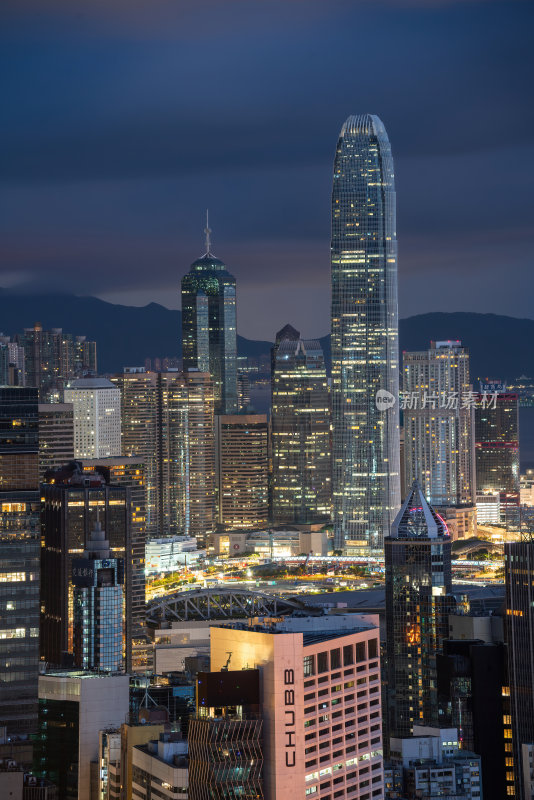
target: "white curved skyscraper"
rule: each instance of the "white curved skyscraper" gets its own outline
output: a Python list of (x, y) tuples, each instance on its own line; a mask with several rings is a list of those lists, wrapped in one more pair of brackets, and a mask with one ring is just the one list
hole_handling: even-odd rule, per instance
[(400, 505), (399, 415), (398, 410), (399, 384), (396, 217), (393, 163), (390, 145), (383, 123), (376, 115), (350, 116), (342, 127), (335, 158), (332, 199), (332, 338), (333, 464), (333, 515), (336, 549), (354, 553), (382, 547)]

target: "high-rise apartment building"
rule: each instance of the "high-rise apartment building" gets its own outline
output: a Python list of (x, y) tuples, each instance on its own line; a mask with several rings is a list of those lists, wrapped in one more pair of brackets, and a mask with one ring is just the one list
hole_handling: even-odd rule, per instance
[[(74, 621), (74, 595), (72, 577), (72, 563), (87, 547), (92, 531), (99, 522), (106, 532), (113, 558), (123, 559), (127, 566), (132, 563), (131, 544), (131, 501), (129, 487), (111, 484), (104, 470), (97, 467), (93, 473), (83, 472), (80, 462), (74, 462), (50, 476), (49, 483), (41, 485), (41, 622), (40, 648), (41, 658), (52, 665), (60, 665), (71, 658), (74, 651), (73, 625)], [(126, 668), (131, 671), (132, 625), (132, 608), (140, 605), (139, 599), (132, 599), (132, 584), (127, 572), (124, 609), (125, 628)]]
[(38, 405), (39, 421), (39, 474), (41, 483), (45, 478), (45, 473), (49, 470), (54, 470), (74, 459), (74, 428), (73, 405), (69, 403), (57, 403), (43, 404)]
[(0, 385), (25, 386), (25, 381), (24, 348), (7, 336), (0, 334)]
[(75, 664), (82, 669), (100, 672), (120, 672), (124, 670), (123, 646), (124, 585), (124, 561), (111, 556), (110, 545), (98, 519), (91, 533), (82, 557), (74, 559), (72, 563), (73, 603), (73, 644)]
[(268, 516), (268, 423), (266, 415), (260, 414), (248, 415), (220, 415), (215, 417), (215, 448), (217, 511), (217, 523), (225, 528), (257, 528), (266, 525)]
[(385, 541), (387, 653), (390, 731), (395, 736), (411, 736), (415, 724), (433, 725), (438, 723), (438, 705), (436, 656), (448, 634), (448, 616), (455, 608), (455, 601), (452, 595), (451, 558), (451, 542), (445, 523), (427, 502), (421, 487), (415, 482), (392, 526), (391, 535)]
[(211, 374), (214, 388), (215, 410), (216, 414), (232, 414), (237, 412), (237, 343), (236, 320), (236, 280), (227, 270), (225, 264), (210, 252), (210, 228), (206, 226), (206, 253), (192, 264), (189, 271), (182, 279), (181, 291), (182, 309), (182, 355), (184, 372), (193, 369)]
[(146, 489), (145, 464), (138, 458), (132, 456), (106, 459), (84, 459), (81, 463), (83, 471), (88, 473), (101, 472), (109, 485), (120, 486), (128, 489), (130, 500), (130, 519), (131, 559), (125, 563), (126, 583), (131, 586), (130, 604), (131, 616), (131, 629), (130, 634), (132, 654), (131, 671), (136, 672), (144, 672), (147, 668), (147, 643), (145, 619), (145, 547), (147, 539), (146, 524)]
[(96, 342), (86, 340), (86, 336), (75, 336), (63, 332), (61, 328), (43, 330), (41, 323), (36, 323), (33, 328), (27, 328), (22, 335), (18, 336), (18, 343), (24, 350), (25, 375), (26, 385), (37, 387), (39, 391), (39, 397), (42, 402), (58, 402), (61, 398), (61, 393), (68, 380), (73, 378), (96, 373), (97, 367)]
[[(199, 675), (198, 714), (190, 723), (189, 737), (190, 757), (189, 797), (198, 800), (211, 796), (222, 796), (233, 770), (242, 797), (279, 798), (313, 796), (323, 800), (329, 797), (352, 797), (369, 800), (383, 797), (383, 762), (378, 617), (337, 616), (305, 617), (267, 622), (250, 627), (247, 623), (210, 628), (211, 673)], [(228, 740), (237, 745), (223, 749), (216, 744)], [(242, 752), (249, 752), (248, 764), (243, 763)], [(226, 679), (227, 669), (232, 670), (233, 681)]]
[(523, 758), (526, 754), (524, 746), (534, 744), (534, 662), (532, 656), (534, 649), (534, 541), (525, 539), (519, 542), (505, 543), (505, 574), (506, 596), (505, 633), (508, 656), (508, 671), (510, 698), (510, 709), (512, 726), (511, 736), (510, 771), (515, 777), (515, 796), (521, 800), (531, 800), (525, 796), (523, 782)]
[(477, 493), (486, 494), (499, 493), (501, 503), (519, 504), (520, 482), (519, 447), (519, 407), (517, 394), (497, 393), (490, 395), (486, 392), (478, 395), (475, 407), (475, 448)]
[(81, 378), (70, 382), (64, 393), (64, 402), (73, 404), (74, 420), (74, 442), (75, 458), (103, 458), (121, 455), (121, 413), (120, 390), (106, 378)]
[(398, 400), (399, 381), (397, 279), (396, 208), (393, 162), (390, 145), (383, 123), (375, 115), (350, 116), (342, 127), (335, 156), (332, 198), (332, 232), (331, 253), (332, 275), (332, 333), (333, 515), (335, 548), (352, 552), (381, 547), (400, 505), (399, 423)]
[(213, 385), (209, 374), (193, 370), (186, 372), (171, 371), (159, 373), (147, 372), (142, 368), (127, 368), (123, 374), (113, 379), (121, 391), (122, 427), (122, 448), (125, 455), (142, 457), (146, 465), (147, 507), (147, 533), (152, 536), (173, 536), (182, 534), (196, 536), (203, 544), (214, 526), (214, 446), (213, 419), (214, 408)]
[(274, 523), (306, 523), (329, 520), (331, 511), (330, 399), (323, 352), (317, 340), (285, 339), (278, 340), (278, 335), (277, 340), (272, 379), (272, 402), (271, 419), (273, 519)]
[(38, 453), (38, 394), (36, 388), (0, 387), (0, 613), (2, 624), (0, 643), (0, 726), (5, 727), (9, 737), (26, 736), (37, 731), (37, 690), (39, 647), (39, 571), (40, 545)]
[(476, 396), (472, 391), (469, 372), (469, 354), (459, 341), (433, 341), (429, 350), (403, 353), (404, 443), (406, 479), (408, 484), (417, 479), (430, 503), (437, 507), (474, 505), (475, 497), (473, 418)]

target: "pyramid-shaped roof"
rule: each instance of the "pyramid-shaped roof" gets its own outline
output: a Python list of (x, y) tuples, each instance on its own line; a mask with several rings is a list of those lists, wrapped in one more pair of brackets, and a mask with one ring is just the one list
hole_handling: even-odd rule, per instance
[(444, 521), (434, 510), (427, 501), (421, 487), (415, 480), (392, 526), (391, 533), (391, 538), (436, 538), (450, 536)]

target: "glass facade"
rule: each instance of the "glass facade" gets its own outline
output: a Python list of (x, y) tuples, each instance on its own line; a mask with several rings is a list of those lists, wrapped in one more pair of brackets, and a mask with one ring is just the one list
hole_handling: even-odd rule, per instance
[(59, 797), (65, 800), (78, 800), (79, 744), (80, 716), (80, 705), (76, 700), (68, 701), (64, 699), (58, 700), (48, 698), (39, 700), (39, 729), (34, 741), (34, 760), (33, 771), (39, 776), (48, 778), (58, 787)]
[(124, 667), (123, 652), (123, 591), (124, 569), (122, 560), (111, 558), (101, 558), (91, 559), (85, 558), (73, 560), (74, 608), (73, 620), (74, 634), (74, 654), (75, 664), (81, 669), (112, 672), (122, 671)]
[(494, 401), (483, 395), (478, 395), (475, 410), (475, 448), (477, 493), (496, 492), (502, 493), (502, 499), (519, 502), (520, 479), (519, 464), (519, 433), (518, 396), (514, 394), (500, 393), (495, 396)]
[(214, 388), (209, 373), (194, 371), (185, 373), (174, 371), (158, 373), (135, 369), (113, 379), (121, 387), (123, 451), (128, 456), (142, 456), (146, 466), (147, 512), (146, 528), (148, 535), (157, 537), (183, 535), (196, 536), (203, 544), (214, 526), (214, 470), (214, 436), (213, 432)]
[[(72, 565), (74, 560), (81, 557), (87, 546), (91, 532), (99, 521), (106, 531), (112, 556), (130, 562), (132, 557), (130, 497), (128, 488), (107, 484), (103, 475), (99, 473), (82, 473), (66, 469), (55, 474), (54, 483), (42, 484), (41, 489), (41, 527), (42, 535), (41, 558), (41, 629), (40, 652), (43, 659), (53, 665), (62, 665), (65, 653), (74, 653), (74, 596), (72, 578)], [(131, 664), (132, 618), (132, 582), (127, 580), (125, 596), (125, 644), (128, 670)]]
[(39, 654), (39, 568), (40, 546), (38, 473), (38, 394), (35, 388), (3, 387), (0, 391), (0, 666), (0, 726), (6, 726), (8, 735), (13, 736), (25, 735), (35, 732), (37, 724), (38, 664)]
[(335, 157), (332, 199), (332, 327), (333, 501), (334, 543), (337, 550), (355, 551), (381, 547), (400, 504), (399, 424), (397, 399), (399, 386), (398, 351), (396, 210), (393, 164), (390, 145), (383, 123), (375, 115), (350, 116), (342, 128)]
[(508, 738), (512, 740), (513, 752), (513, 760), (510, 765), (515, 775), (515, 793), (518, 798), (525, 798), (522, 779), (524, 772), (522, 745), (534, 742), (534, 715), (532, 711), (534, 692), (534, 664), (532, 656), (534, 649), (534, 541), (524, 541), (505, 544), (505, 573), (506, 597), (505, 633), (508, 655), (508, 671), (512, 730), (508, 732)]
[(184, 372), (194, 368), (211, 374), (214, 387), (215, 411), (220, 414), (237, 413), (237, 344), (236, 321), (236, 279), (228, 272), (224, 263), (209, 253), (209, 239), (206, 254), (192, 264), (189, 272), (183, 277), (181, 290), (182, 304), (182, 354)]
[(273, 522), (278, 523), (305, 523), (330, 520), (331, 508), (330, 399), (323, 352), (318, 341), (283, 339), (277, 342), (272, 379), (272, 414), (271, 421), (273, 501)]
[(456, 604), (452, 596), (451, 543), (446, 525), (428, 504), (419, 486), (414, 484), (392, 527), (391, 537), (385, 539), (387, 655), (388, 661), (388, 699), (390, 722), (390, 736), (412, 736), (414, 724), (438, 725), (438, 711), (436, 653), (448, 635), (448, 614), (454, 611)]
[(419, 481), (429, 502), (436, 506), (455, 506), (472, 504), (475, 500), (474, 493), (473, 410), (476, 395), (472, 392), (469, 369), (469, 354), (459, 341), (432, 342), (429, 350), (403, 353), (404, 440), (405, 456), (405, 473), (408, 486), (415, 480)]

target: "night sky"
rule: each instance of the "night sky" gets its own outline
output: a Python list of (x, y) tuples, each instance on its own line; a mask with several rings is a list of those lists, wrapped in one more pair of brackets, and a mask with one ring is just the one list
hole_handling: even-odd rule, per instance
[(300, 328), (304, 336), (323, 335), (329, 328), (329, 251), (331, 171), (338, 133), (347, 115), (366, 112), (380, 115), (388, 130), (396, 166), (399, 254), (400, 317), (431, 311), (478, 311), (533, 317), (534, 50), (532, 43), (534, 4), (528, 0), (485, 1), (383, 0), (269, 0), (3, 0), (1, 13), (0, 74), (3, 118), (0, 147), (2, 190), (0, 286), (58, 289), (138, 306), (152, 301), (179, 308), (179, 281), (191, 262), (203, 252), (204, 209), (209, 206), (214, 253), (225, 261), (238, 280), (238, 328), (244, 336), (270, 339), (286, 321)]

